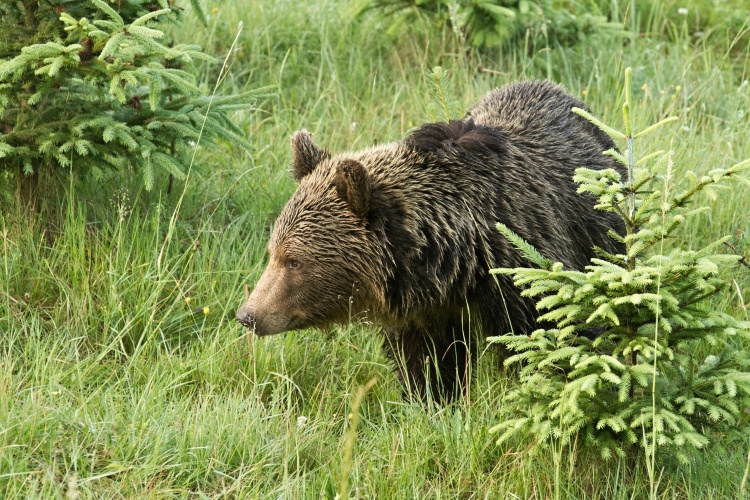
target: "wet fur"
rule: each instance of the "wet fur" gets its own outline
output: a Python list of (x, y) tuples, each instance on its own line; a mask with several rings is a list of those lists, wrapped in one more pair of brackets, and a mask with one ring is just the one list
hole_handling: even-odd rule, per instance
[[(507, 277), (491, 277), (490, 268), (529, 265), (494, 227), (500, 221), (533, 245), (547, 258), (562, 262), (566, 268), (582, 269), (594, 255), (594, 245), (614, 253), (620, 250), (606, 234), (609, 229), (623, 232), (618, 218), (593, 209), (594, 199), (577, 193), (572, 178), (577, 167), (621, 169), (619, 164), (601, 152), (614, 147), (610, 138), (570, 110), (586, 106), (558, 86), (547, 82), (522, 82), (497, 89), (483, 98), (462, 120), (424, 125), (400, 142), (333, 156), (315, 146), (307, 133), (296, 133), (293, 172), (301, 184), (276, 223), (271, 245), (295, 248), (331, 265), (330, 273), (321, 272), (309, 281), (311, 290), (299, 290), (311, 311), (301, 327), (348, 321), (348, 311), (362, 312), (382, 326), (386, 353), (395, 362), (399, 376), (412, 393), (450, 399), (462, 388), (470, 359), (486, 336), (533, 331), (538, 314), (532, 302), (523, 298)], [(350, 296), (353, 304), (341, 305)]]

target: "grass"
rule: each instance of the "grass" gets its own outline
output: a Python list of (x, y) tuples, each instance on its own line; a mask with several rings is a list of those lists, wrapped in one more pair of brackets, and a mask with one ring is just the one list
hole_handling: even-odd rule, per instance
[[(716, 34), (697, 44), (687, 30), (663, 34), (663, 14), (637, 20), (632, 40), (587, 41), (573, 48), (552, 47), (532, 52), (469, 51), (450, 31), (419, 21), (403, 34), (385, 34), (388, 21), (370, 15), (353, 22), (350, 7), (332, 0), (218, 3), (206, 29), (190, 18), (175, 34), (190, 33), (211, 52), (222, 56), (235, 37), (238, 19), (245, 25), (219, 93), (229, 94), (268, 84), (278, 85), (277, 96), (236, 117), (256, 147), (248, 152), (223, 144), (220, 154), (199, 150), (194, 173), (169, 196), (163, 178), (151, 194), (129, 173), (115, 173), (99, 184), (62, 174), (48, 181), (48, 193), (34, 214), (6, 203), (0, 216), (0, 486), (6, 498), (210, 497), (214, 498), (335, 497), (347, 467), (350, 496), (385, 498), (445, 497), (452, 498), (644, 498), (651, 491), (643, 457), (605, 463), (578, 450), (535, 456), (523, 445), (498, 449), (486, 430), (495, 422), (512, 375), (499, 370), (491, 353), (484, 353), (473, 372), (470, 398), (443, 409), (406, 402), (381, 350), (376, 326), (361, 322), (327, 332), (301, 331), (264, 339), (250, 339), (232, 319), (246, 283), (254, 283), (263, 270), (269, 227), (295, 186), (287, 172), (290, 133), (303, 127), (315, 132), (316, 141), (336, 152), (399, 139), (412, 127), (430, 119), (428, 70), (440, 64), (448, 71), (449, 87), (465, 110), (490, 88), (518, 79), (551, 77), (585, 100), (599, 117), (618, 126), (621, 71), (631, 65), (639, 101), (634, 112), (637, 127), (674, 114), (680, 121), (643, 140), (648, 148), (673, 148), (678, 182), (684, 182), (690, 170), (699, 173), (749, 157), (750, 48)], [(713, 445), (684, 468), (661, 456), (656, 487), (660, 498), (737, 498), (747, 495), (743, 478), (748, 471), (750, 440), (736, 435), (713, 435)], [(737, 183), (733, 190), (705, 200), (713, 211), (685, 229), (679, 244), (700, 244), (724, 234), (735, 234), (734, 246), (747, 254), (750, 247), (749, 186)], [(747, 317), (750, 271), (739, 269), (729, 277), (737, 284), (715, 306)], [(377, 383), (361, 398), (356, 440), (346, 439), (355, 393), (375, 376)], [(213, 89), (218, 68), (203, 68), (203, 85)], [(175, 229), (166, 240), (171, 219)]]

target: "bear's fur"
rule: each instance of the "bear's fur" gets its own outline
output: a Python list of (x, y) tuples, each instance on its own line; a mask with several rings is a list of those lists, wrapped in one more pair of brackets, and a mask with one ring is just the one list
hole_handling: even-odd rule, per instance
[(260, 335), (350, 321), (351, 317), (363, 315), (382, 326), (385, 348), (405, 386), (422, 397), (430, 390), (435, 396), (451, 398), (462, 387), (471, 354), (485, 336), (533, 331), (538, 314), (532, 301), (522, 298), (508, 277), (490, 276), (490, 268), (530, 265), (495, 228), (500, 221), (539, 250), (542, 255), (573, 269), (584, 269), (597, 246), (609, 252), (622, 251), (606, 233), (611, 229), (623, 232), (618, 217), (595, 210), (592, 196), (578, 194), (572, 178), (577, 167), (622, 169), (619, 163), (601, 152), (615, 147), (610, 137), (570, 110), (586, 106), (552, 82), (521, 82), (490, 92), (461, 120), (423, 125), (402, 141), (335, 155), (317, 147), (305, 130), (293, 135), (293, 174), (300, 185), (275, 222), (269, 246), (270, 263), (246, 303), (237, 312), (237, 320)]

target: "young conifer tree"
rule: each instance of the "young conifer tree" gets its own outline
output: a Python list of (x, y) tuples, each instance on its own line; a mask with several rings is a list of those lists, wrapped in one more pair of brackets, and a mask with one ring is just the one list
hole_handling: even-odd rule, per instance
[[(159, 23), (178, 21), (180, 13), (175, 0), (14, 0), (0, 3), (0, 169), (6, 178), (24, 179), (55, 168), (73, 169), (80, 174), (100, 175), (106, 168), (131, 169), (141, 172), (146, 190), (153, 189), (155, 172), (161, 170), (183, 179), (190, 163), (189, 146), (201, 140), (224, 140), (248, 148), (244, 133), (228, 117), (229, 112), (248, 109), (256, 98), (267, 93), (267, 88), (227, 97), (213, 97), (195, 84), (195, 62), (217, 62), (197, 45), (173, 43), (158, 27)], [(196, 0), (190, 0), (199, 18), (206, 21)]]
[(581, 109), (572, 110), (626, 143), (625, 156), (614, 150), (606, 152), (627, 166), (627, 180), (614, 170), (597, 171), (579, 168), (575, 177), (580, 192), (591, 193), (599, 200), (595, 208), (616, 213), (625, 221), (626, 235), (610, 234), (625, 246), (625, 254), (615, 256), (601, 251), (584, 271), (564, 270), (562, 264), (549, 262), (505, 227), (498, 227), (537, 268), (495, 269), (494, 273), (511, 275), (524, 296), (536, 297), (541, 321), (551, 326), (528, 335), (507, 335), (491, 338), (513, 353), (505, 363), (521, 367), (518, 387), (507, 395), (502, 422), (491, 430), (500, 433), (498, 444), (513, 438), (534, 437), (534, 447), (570, 445), (575, 438), (579, 446), (597, 449), (603, 458), (622, 457), (639, 448), (652, 458), (658, 450), (668, 450), (684, 463), (692, 451), (707, 445), (709, 428), (729, 429), (736, 425), (750, 398), (750, 357), (743, 347), (750, 338), (750, 324), (714, 308), (710, 299), (727, 290), (726, 269), (737, 264), (740, 256), (722, 253), (727, 237), (696, 250), (668, 246), (670, 240), (684, 222), (708, 209), (691, 207), (697, 193), (709, 189), (720, 189), (727, 180), (750, 170), (750, 160), (694, 178), (691, 187), (683, 191), (676, 186), (671, 154), (660, 151), (635, 160), (634, 143), (641, 137), (673, 119), (668, 119), (637, 133), (630, 129), (630, 69), (625, 74), (624, 133), (607, 126)]

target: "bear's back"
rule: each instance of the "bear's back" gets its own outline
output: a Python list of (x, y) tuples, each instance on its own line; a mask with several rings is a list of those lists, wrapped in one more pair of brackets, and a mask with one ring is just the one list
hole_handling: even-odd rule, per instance
[(466, 114), (465, 119), (470, 120), (477, 124), (500, 129), (510, 137), (519, 136), (527, 140), (537, 139), (541, 142), (558, 140), (570, 142), (572, 138), (590, 140), (598, 145), (604, 150), (616, 147), (610, 137), (589, 122), (570, 111), (574, 107), (589, 110), (585, 104), (571, 95), (560, 85), (545, 81), (523, 81), (509, 84), (491, 91)]

